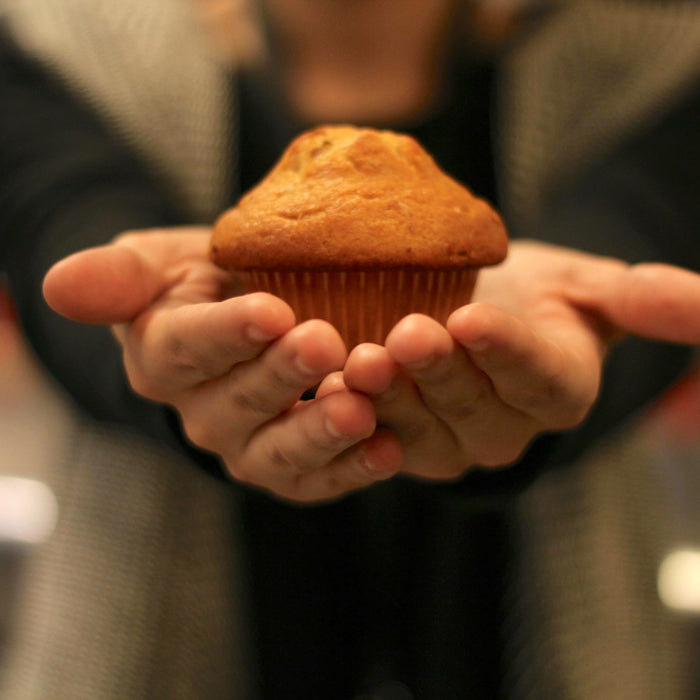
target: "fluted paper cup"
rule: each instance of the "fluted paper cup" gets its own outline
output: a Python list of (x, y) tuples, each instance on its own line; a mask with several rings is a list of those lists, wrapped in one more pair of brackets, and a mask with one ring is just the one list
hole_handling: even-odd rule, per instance
[(451, 312), (469, 302), (477, 279), (478, 267), (442, 270), (404, 269), (317, 271), (278, 271), (258, 270), (241, 273), (246, 291), (264, 291), (280, 297), (292, 307), (299, 322), (315, 318), (326, 320), (337, 328), (349, 349), (363, 342), (383, 343), (388, 333), (400, 319), (411, 313), (425, 314), (444, 324)]

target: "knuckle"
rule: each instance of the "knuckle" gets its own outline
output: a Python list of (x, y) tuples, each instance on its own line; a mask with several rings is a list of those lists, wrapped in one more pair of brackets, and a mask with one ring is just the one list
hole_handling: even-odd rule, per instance
[(595, 400), (596, 396), (587, 392), (580, 392), (574, 393), (557, 383), (553, 383), (540, 393), (530, 392), (520, 397), (520, 405), (524, 407), (525, 411), (534, 417), (543, 417), (547, 426), (554, 429), (565, 429), (577, 426), (584, 420)]
[(430, 439), (432, 430), (431, 432), (427, 425), (420, 423), (413, 423), (404, 427), (402, 433), (403, 440), (408, 447), (414, 446), (425, 442)]
[(276, 471), (284, 473), (294, 473), (299, 470), (297, 461), (292, 454), (277, 443), (271, 443), (268, 448), (266, 457), (271, 467)]
[(266, 419), (278, 412), (272, 405), (269, 394), (260, 383), (245, 382), (243, 376), (246, 367), (242, 364), (238, 364), (230, 371), (223, 386), (228, 402), (245, 414), (252, 414)]
[(572, 428), (581, 424), (586, 418), (591, 410), (592, 402), (585, 400), (587, 401), (582, 401), (578, 404), (571, 407), (568, 416), (568, 421), (563, 427), (568, 428)]
[(282, 394), (298, 393), (299, 398), (303, 392), (304, 388), (278, 369), (270, 368), (270, 374), (267, 380), (259, 383), (253, 383), (243, 380), (242, 373), (246, 371), (244, 365), (239, 365), (229, 372), (227, 380), (227, 390), (230, 402), (246, 413), (256, 415), (266, 419), (280, 413), (279, 399), (275, 398)]
[(308, 388), (307, 383), (314, 383), (315, 378), (311, 378), (308, 382), (303, 382), (295, 375), (289, 372), (284, 366), (272, 365), (269, 369), (269, 381), (271, 385), (288, 391), (301, 391)]
[(449, 423), (460, 424), (467, 423), (473, 420), (483, 409), (484, 402), (481, 398), (467, 402), (462, 402), (442, 407), (438, 410), (439, 414)]
[(305, 444), (308, 448), (309, 452), (316, 455), (328, 455), (329, 459), (342, 451), (353, 442), (352, 438), (339, 433), (333, 434), (327, 430), (313, 430), (302, 424), (299, 428)]
[(436, 451), (441, 454), (447, 454), (454, 449), (457, 443), (454, 436), (454, 432), (446, 423), (444, 419), (436, 413), (430, 413), (421, 420), (413, 420), (402, 425), (398, 432), (404, 445), (410, 449), (420, 449), (424, 451)]
[(194, 355), (190, 344), (177, 333), (171, 332), (167, 339), (164, 349), (164, 356), (166, 359), (166, 364), (174, 371), (178, 373), (195, 370), (202, 364), (201, 360)]
[(276, 494), (288, 501), (302, 506), (314, 504), (327, 498), (318, 494), (313, 490), (307, 490), (301, 487), (295, 482), (293, 485), (285, 489), (282, 489)]
[(241, 483), (249, 484), (253, 485), (255, 483), (253, 473), (247, 466), (243, 460), (223, 460), (230, 477)]
[(399, 426), (393, 425), (391, 423), (381, 424), (381, 427), (386, 427), (392, 430), (396, 430), (400, 436), (402, 443), (410, 448), (423, 443), (430, 438), (434, 428), (431, 421), (413, 421), (406, 422)]
[(432, 454), (424, 457), (414, 463), (405, 471), (410, 474), (432, 481), (446, 482), (455, 480), (461, 478), (471, 467), (475, 462), (469, 460), (464, 454), (450, 452), (448, 453)]
[(493, 400), (493, 388), (489, 380), (477, 381), (475, 386), (470, 387), (469, 393), (459, 397), (459, 400), (441, 400), (439, 396), (432, 398), (431, 405), (434, 405), (435, 412), (444, 420), (450, 424), (460, 425), (469, 423), (480, 417), (486, 408)]
[(526, 414), (534, 416), (551, 413), (554, 406), (561, 405), (557, 395), (558, 391), (553, 387), (539, 389), (532, 389), (520, 388), (513, 400), (513, 405)]
[(465, 473), (473, 467), (473, 464), (463, 459), (455, 459), (447, 459), (440, 469), (439, 478), (442, 481), (454, 481), (463, 477)]
[(215, 432), (207, 421), (199, 419), (194, 419), (183, 416), (183, 428), (188, 439), (191, 442), (196, 446), (210, 450), (216, 450), (218, 442), (216, 438)]
[[(577, 398), (569, 398), (565, 403), (559, 402), (557, 405), (561, 408), (556, 413), (552, 413), (550, 405), (549, 410), (549, 414), (551, 417), (547, 424), (547, 428), (560, 430), (573, 428), (581, 424), (588, 414), (593, 403), (582, 396)], [(547, 406), (541, 406), (543, 412), (547, 410)]]
[(474, 462), (486, 467), (503, 467), (513, 463), (519, 458), (524, 448), (526, 443), (521, 444), (509, 443), (507, 444), (500, 444), (492, 445)]
[(232, 439), (231, 432), (226, 430), (226, 423), (218, 420), (216, 415), (202, 403), (197, 395), (182, 395), (177, 402), (172, 404), (178, 413), (182, 429), (188, 440), (197, 446), (220, 455), (236, 453), (237, 447), (239, 443), (237, 439)]
[(128, 246), (138, 243), (139, 237), (139, 233), (135, 230), (127, 230), (118, 234), (110, 241), (114, 244)]
[(243, 388), (235, 381), (229, 381), (229, 400), (235, 407), (244, 413), (262, 417), (266, 419), (275, 415), (279, 412), (279, 409), (271, 405), (268, 395), (260, 387), (253, 387)]
[(171, 374), (162, 372), (161, 365), (153, 360), (150, 355), (127, 349), (123, 353), (123, 362), (127, 379), (132, 390), (141, 396), (157, 402), (168, 402), (177, 392)]
[(159, 382), (141, 372), (127, 371), (127, 379), (132, 390), (139, 395), (150, 400), (160, 401), (163, 400), (163, 394)]
[[(177, 376), (180, 381), (194, 383), (208, 377), (211, 371), (211, 362), (207, 351), (209, 346), (205, 343), (198, 342), (197, 326), (192, 324), (193, 313), (191, 307), (181, 307), (170, 314), (162, 337), (152, 351), (154, 357), (158, 359), (158, 365), (161, 371), (166, 370), (172, 376)], [(202, 312), (197, 308), (197, 312), (201, 318)]]

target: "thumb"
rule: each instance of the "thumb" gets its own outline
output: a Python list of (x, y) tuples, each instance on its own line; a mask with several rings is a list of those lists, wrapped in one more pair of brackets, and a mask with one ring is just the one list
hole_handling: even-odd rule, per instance
[(130, 321), (147, 308), (157, 298), (170, 288), (181, 272), (183, 265), (208, 259), (210, 228), (203, 226), (187, 226), (176, 229), (153, 229), (122, 234), (111, 244), (87, 249), (65, 258), (54, 265), (46, 274), (43, 285), (44, 296), (50, 307), (63, 316), (78, 322), (110, 325)]
[(140, 313), (160, 292), (158, 281), (150, 271), (144, 258), (133, 248), (117, 245), (108, 245), (81, 251), (61, 260), (49, 269), (43, 281), (43, 294), (49, 306), (59, 314), (78, 322), (110, 325), (130, 320)]

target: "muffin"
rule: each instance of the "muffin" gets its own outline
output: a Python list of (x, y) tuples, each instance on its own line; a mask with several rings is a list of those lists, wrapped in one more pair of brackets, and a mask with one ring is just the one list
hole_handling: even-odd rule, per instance
[(268, 175), (215, 223), (210, 252), (216, 265), (240, 274), (247, 291), (267, 291), (284, 299), (295, 311), (298, 322), (312, 318), (324, 318), (339, 330), (349, 348), (364, 341), (381, 343), (398, 320), (411, 312), (426, 314), (444, 323), (453, 310), (469, 302), (480, 267), (503, 261), (507, 250), (507, 234), (499, 214), (487, 202), (441, 171), (431, 156), (411, 137), (393, 132), (342, 125), (318, 127), (295, 138)]

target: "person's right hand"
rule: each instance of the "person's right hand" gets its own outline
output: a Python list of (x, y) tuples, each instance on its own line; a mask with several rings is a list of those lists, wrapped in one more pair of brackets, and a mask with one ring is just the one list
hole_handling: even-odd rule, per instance
[(235, 294), (231, 276), (213, 265), (208, 258), (210, 229), (196, 228), (134, 232), (122, 235), (110, 245), (77, 253), (54, 265), (44, 280), (44, 295), (54, 310), (75, 321), (111, 325), (123, 349), (125, 368), (134, 391), (149, 399), (174, 406), (180, 415), (185, 432), (193, 443), (220, 456), (231, 476), (291, 500), (305, 502), (331, 499), (397, 473), (402, 457), (397, 437), (387, 431), (375, 431), (375, 412), (370, 400), (359, 392), (339, 392), (308, 401), (299, 401), (303, 393), (319, 384), (326, 375), (343, 367), (348, 352), (335, 328), (317, 319), (296, 326), (293, 311), (281, 300), (268, 294)]

